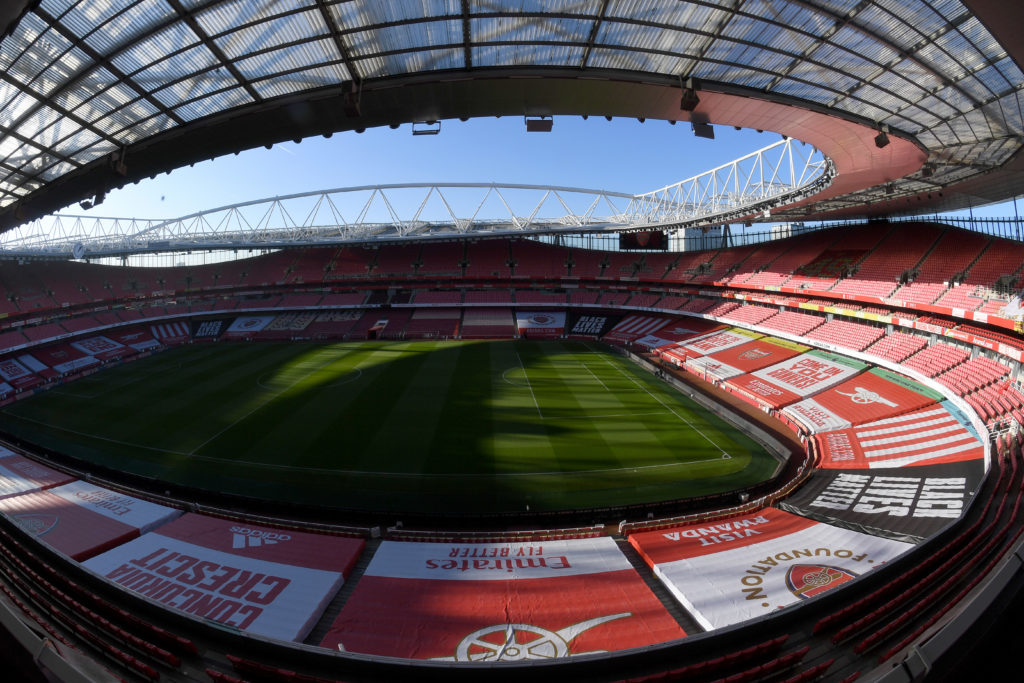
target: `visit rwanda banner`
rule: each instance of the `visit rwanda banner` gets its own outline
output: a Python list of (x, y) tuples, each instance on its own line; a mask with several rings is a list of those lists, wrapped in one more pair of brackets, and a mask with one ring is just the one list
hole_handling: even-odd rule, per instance
[(712, 630), (770, 614), (779, 609), (814, 597), (854, 579), (911, 548), (912, 544), (890, 540), (816, 522), (772, 508), (756, 513), (709, 524), (701, 523), (630, 535), (630, 541), (645, 557), (660, 580), (705, 629)]

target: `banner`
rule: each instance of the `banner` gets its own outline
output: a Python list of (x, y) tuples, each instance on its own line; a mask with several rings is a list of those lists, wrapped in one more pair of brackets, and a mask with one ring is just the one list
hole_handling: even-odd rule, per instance
[(827, 520), (837, 521), (867, 529), (907, 535), (923, 540), (960, 517), (975, 491), (980, 487), (984, 476), (984, 462), (979, 460), (901, 468), (844, 471), (838, 470), (817, 470), (783, 505), (788, 509)]
[(161, 344), (149, 334), (145, 329), (139, 328), (117, 332), (108, 332), (109, 337), (124, 345), (128, 346), (138, 351), (142, 351), (159, 346)]
[(45, 543), (79, 561), (86, 559), (127, 541), (181, 514), (178, 510), (139, 499), (82, 481), (75, 482), (44, 491), (23, 494), (0, 500), (0, 511)]
[(5, 448), (0, 447), (0, 498), (6, 498), (17, 495), (41, 490), (68, 483), (75, 480), (73, 476), (53, 469), (20, 455), (16, 454)]
[(952, 403), (946, 401), (909, 413), (861, 425), (853, 429), (846, 429), (819, 434), (816, 439), (821, 461), (819, 467), (826, 469), (853, 469), (888, 468), (948, 463), (983, 459), (984, 445), (966, 417), (961, 415)]
[(195, 339), (215, 339), (220, 336), (227, 324), (227, 320), (207, 320), (203, 321), (192, 321), (192, 325), (193, 331), (191, 336)]
[(452, 661), (487, 662), (553, 658), (638, 647), (680, 638), (685, 635), (609, 536), (600, 538), (524, 543), (420, 543), (384, 541), (321, 645), (328, 648), (373, 655)]
[(247, 524), (190, 513), (160, 528), (83, 563), (85, 567), (129, 589), (188, 614), (209, 619), (252, 633), (290, 641), (302, 640), (312, 628), (354, 564), (365, 543), (360, 539), (314, 534)]
[(542, 312), (516, 312), (516, 321), (519, 334), (525, 336), (561, 336), (565, 330), (566, 315), (564, 311)]
[(13, 387), (24, 389), (39, 384), (42, 380), (31, 372), (17, 360), (12, 358), (7, 358), (0, 361), (0, 376)]
[(41, 349), (34, 349), (31, 354), (60, 374), (65, 374), (98, 364), (99, 360), (90, 355), (86, 355), (69, 344), (65, 344)]
[(234, 320), (225, 332), (225, 335), (236, 336), (245, 336), (249, 334), (253, 334), (262, 330), (273, 321), (275, 315), (264, 315), (260, 316), (252, 315), (247, 316), (240, 316)]
[(623, 319), (609, 332), (605, 336), (606, 341), (626, 342), (652, 333), (669, 323), (670, 319), (660, 316), (636, 315), (628, 315)]
[(683, 345), (689, 356), (710, 354), (744, 344), (761, 337), (763, 335), (738, 328), (733, 328), (702, 336)]
[(812, 433), (842, 429), (867, 422), (910, 412), (941, 401), (944, 396), (902, 375), (880, 368), (874, 368), (849, 380), (809, 398), (784, 408), (783, 413), (803, 426), (807, 432)]
[(601, 337), (611, 329), (618, 323), (620, 316), (593, 315), (579, 315), (571, 325), (569, 333), (571, 335), (590, 336)]
[(88, 338), (82, 339), (71, 342), (71, 346), (81, 351), (85, 354), (94, 356), (100, 360), (104, 360), (115, 356), (124, 351), (126, 347), (120, 343), (112, 340), (104, 336), (96, 336)]
[(774, 408), (779, 408), (816, 393), (841, 382), (857, 374), (866, 367), (865, 363), (819, 350), (815, 350), (760, 370), (728, 380), (729, 386)]
[(714, 352), (709, 357), (720, 363), (736, 368), (744, 373), (752, 372), (778, 363), (808, 351), (809, 347), (785, 340), (768, 337), (764, 337), (753, 341)]
[(188, 338), (190, 334), (188, 322), (180, 322), (176, 322), (157, 324), (150, 326), (150, 330), (155, 338), (162, 342), (175, 341), (180, 341)]
[(630, 542), (645, 556), (660, 580), (705, 629), (712, 630), (771, 614), (780, 608), (812, 598), (850, 581), (912, 548), (912, 544), (877, 537), (808, 520), (770, 507), (755, 514), (709, 524), (692, 524), (665, 530), (630, 535)]

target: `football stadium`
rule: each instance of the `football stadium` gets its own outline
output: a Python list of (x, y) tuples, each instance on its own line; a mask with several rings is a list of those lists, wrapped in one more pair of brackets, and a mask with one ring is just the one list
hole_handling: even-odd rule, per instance
[[(1010, 677), (1019, 647), (1024, 574), (1024, 228), (1015, 207), (1024, 186), (1024, 6), (993, 0), (512, 0), (11, 0), (0, 7), (0, 656), (13, 681), (350, 682), (392, 680), (795, 682), (936, 681)], [(554, 136), (567, 118), (668, 122), (687, 137), (712, 140), (729, 130), (771, 132), (779, 141), (643, 194), (539, 184), (397, 182), (257, 197), (169, 219), (82, 216), (124, 188), (192, 165), (265, 147), (394, 128), (434, 137), (446, 123), (498, 118), (521, 120), (523, 134)], [(1001, 202), (1013, 216), (992, 219), (974, 211)]]

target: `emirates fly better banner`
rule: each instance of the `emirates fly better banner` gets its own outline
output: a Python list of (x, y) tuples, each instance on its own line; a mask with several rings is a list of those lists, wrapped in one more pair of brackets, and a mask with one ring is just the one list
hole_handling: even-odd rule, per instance
[(609, 537), (529, 543), (441, 543), (383, 542), (322, 644), (326, 648), (394, 657), (481, 662), (542, 659), (630, 648), (677, 639), (685, 635)]
[(711, 523), (686, 525), (671, 529), (632, 534), (629, 540), (645, 558), (661, 581), (705, 629), (712, 630), (770, 614), (776, 610), (816, 596), (849, 581), (911, 548), (912, 544), (885, 539), (823, 524), (769, 507), (761, 512)]
[(364, 545), (362, 540), (256, 526), (189, 513), (174, 522), (85, 562), (84, 566), (133, 591), (191, 615), (210, 619), (248, 632), (285, 640), (300, 640), (308, 633), (351, 569)]

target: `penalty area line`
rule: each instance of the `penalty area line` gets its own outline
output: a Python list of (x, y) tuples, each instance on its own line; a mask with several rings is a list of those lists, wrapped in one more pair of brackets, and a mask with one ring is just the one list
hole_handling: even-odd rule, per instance
[[(617, 370), (617, 371), (643, 390), (669, 411), (686, 424), (694, 431), (699, 434), (709, 443), (720, 451), (724, 457), (730, 455), (708, 436), (689, 421), (685, 416), (681, 415), (659, 397), (653, 393), (646, 387), (641, 384), (637, 379), (631, 376), (612, 362), (602, 354), (597, 353), (603, 360)], [(591, 348), (588, 343), (588, 348)]]
[(532, 398), (537, 410), (539, 418), (543, 421), (545, 419), (542, 413), (541, 409), (537, 400), (525, 367), (518, 352), (519, 351), (514, 351), (515, 354), (521, 368), (522, 368), (525, 379)]

